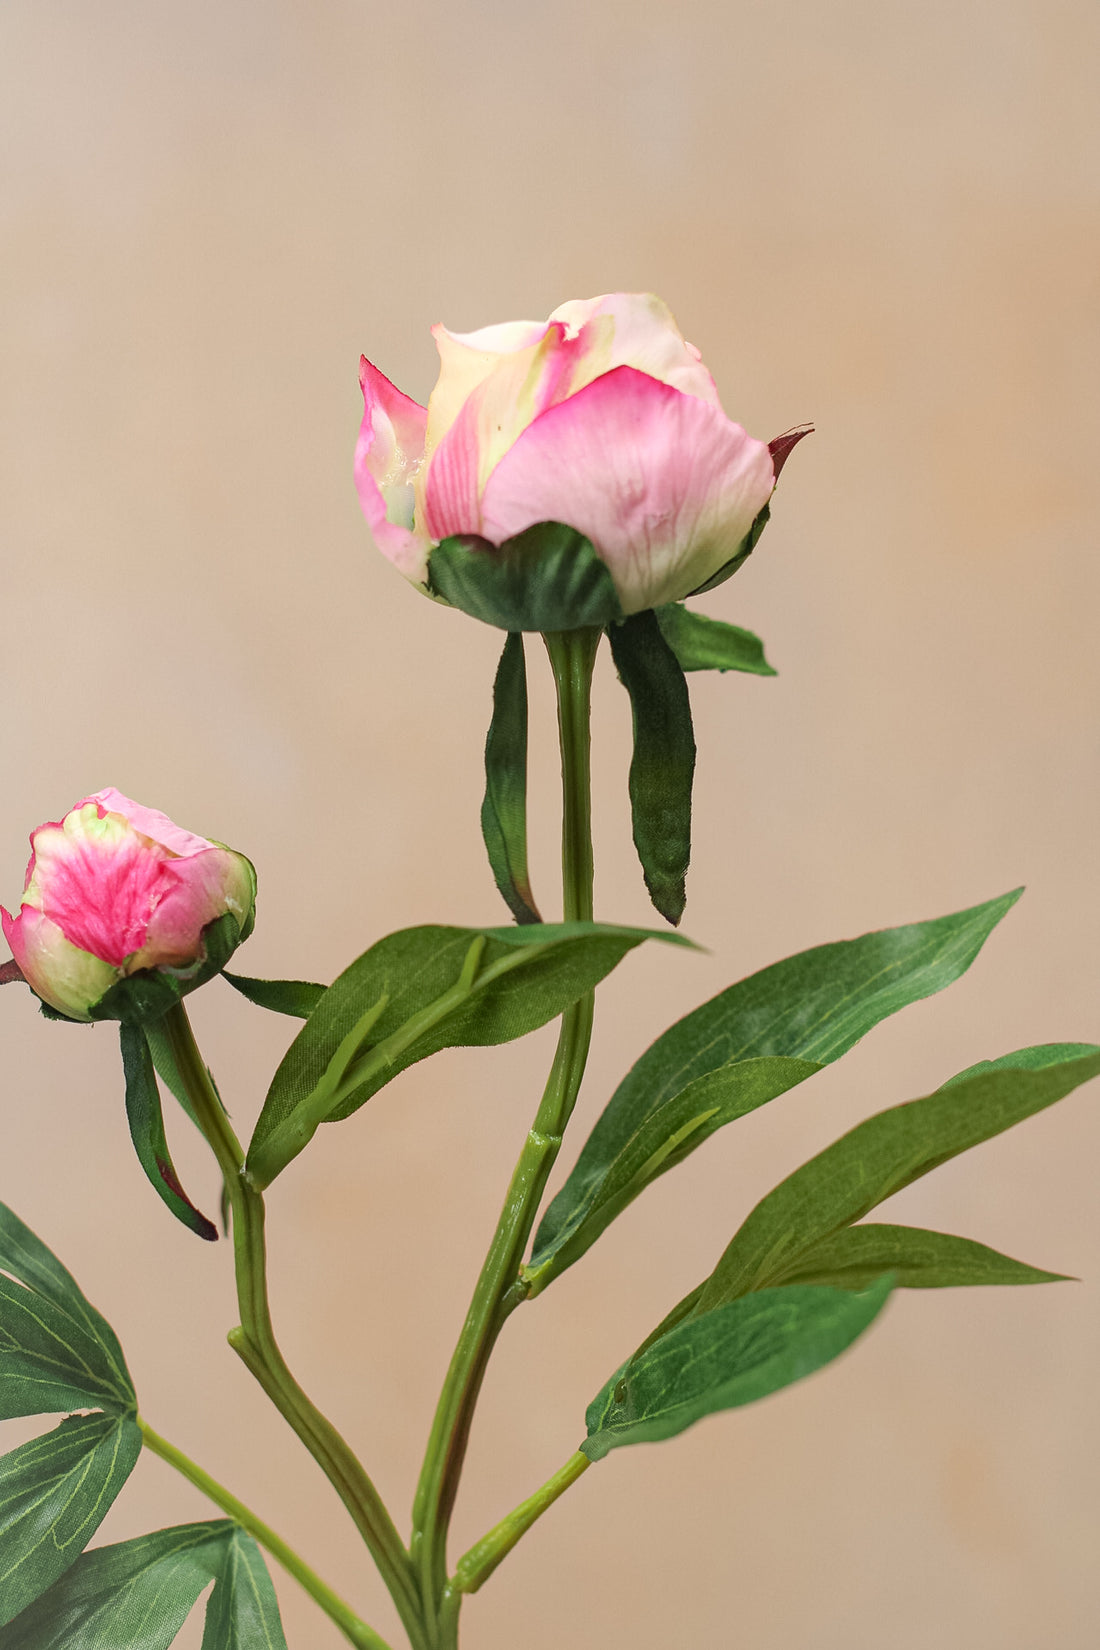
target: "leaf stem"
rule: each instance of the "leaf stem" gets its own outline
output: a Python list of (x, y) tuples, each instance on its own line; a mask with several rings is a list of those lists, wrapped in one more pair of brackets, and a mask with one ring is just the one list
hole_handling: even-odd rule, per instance
[(543, 1513), (587, 1470), (592, 1461), (580, 1451), (576, 1451), (564, 1465), (533, 1494), (522, 1502), (480, 1540), (459, 1560), (450, 1589), (461, 1594), (472, 1594), (478, 1590), (503, 1559)]
[(244, 1155), (200, 1054), (183, 1003), (170, 1010), (162, 1023), (178, 1070), (200, 1126), (217, 1159), (230, 1201), (240, 1327), (229, 1334), (229, 1342), (323, 1470), (351, 1515), (394, 1600), (409, 1637), (418, 1650), (425, 1643), (418, 1596), (409, 1557), (375, 1486), (342, 1436), (308, 1398), (291, 1373), (275, 1340), (267, 1294), (264, 1198), (241, 1176)]
[[(564, 1012), (551, 1070), (533, 1123), (522, 1150), (448, 1370), (435, 1415), (414, 1502), (411, 1557), (417, 1571), (426, 1619), (438, 1619), (447, 1644), (456, 1642), (458, 1602), (445, 1596), (447, 1590), (446, 1539), (476, 1405), (492, 1349), (508, 1316), (526, 1296), (518, 1274), (543, 1193), (578, 1093), (591, 1039), (594, 997), (590, 992)], [(590, 726), (591, 678), (601, 630), (588, 629), (549, 635), (545, 638), (556, 683), (563, 784), (562, 866), (564, 920), (593, 920), (593, 862), (591, 833)]]
[(139, 1417), (138, 1422), (146, 1447), (173, 1467), (259, 1542), (312, 1597), (358, 1650), (391, 1650), (385, 1641), (350, 1608), (277, 1533), (201, 1467)]

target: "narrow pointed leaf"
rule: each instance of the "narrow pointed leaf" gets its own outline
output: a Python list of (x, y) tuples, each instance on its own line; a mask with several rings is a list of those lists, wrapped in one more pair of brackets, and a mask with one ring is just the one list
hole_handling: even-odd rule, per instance
[(94, 1407), (116, 1414), (136, 1414), (136, 1396), (119, 1344), (112, 1330), (82, 1294), (72, 1277), (39, 1239), (4, 1204), (0, 1208), (0, 1419)]
[(243, 976), (223, 970), (223, 978), (237, 991), (257, 1006), (288, 1016), (306, 1019), (327, 989), (318, 983), (296, 980), (268, 980)]
[(213, 1241), (217, 1239), (217, 1229), (193, 1204), (183, 1189), (171, 1159), (165, 1134), (160, 1096), (152, 1057), (143, 1027), (123, 1021), (120, 1032), (126, 1091), (126, 1110), (131, 1136), (139, 1162), (151, 1185), (178, 1220), (203, 1239)]
[(988, 1071), (868, 1118), (801, 1167), (758, 1203), (728, 1246), (694, 1307), (696, 1316), (794, 1274), (814, 1245), (864, 1217), (875, 1206), (944, 1162), (1049, 1106), (1100, 1072), (1100, 1051), (1036, 1070), (1007, 1067)]
[[(300, 1151), (319, 1121), (346, 1119), (404, 1068), (448, 1046), (489, 1046), (517, 1039), (553, 1019), (590, 990), (645, 938), (675, 938), (644, 930), (583, 923), (478, 929), (427, 926), (403, 930), (384, 938), (351, 965), (327, 991), (288, 1050), (273, 1079), (249, 1149), (248, 1171), (264, 1186)], [(323, 1087), (330, 1064), (356, 1023), (383, 1003), (359, 1054), (350, 1062), (342, 1080), (343, 1097), (319, 1119), (310, 1113), (311, 1098)], [(476, 970), (464, 985), (462, 973), (476, 950)]]
[(978, 1242), (950, 1234), (899, 1225), (869, 1223), (847, 1227), (811, 1247), (791, 1271), (783, 1275), (783, 1284), (812, 1284), (860, 1290), (888, 1271), (893, 1275), (895, 1287), (918, 1288), (1025, 1285), (1069, 1280), (1067, 1275), (1038, 1269), (1020, 1262)]
[(496, 885), (517, 922), (523, 924), (541, 921), (530, 886), (527, 856), (527, 780), (528, 704), (523, 635), (512, 631), (506, 638), (493, 689), (493, 713), (485, 749), (486, 788), (481, 813), (482, 832)]
[(175, 1527), (82, 1554), (54, 1585), (0, 1631), (0, 1650), (168, 1650), (202, 1590), (221, 1574), (227, 1543), (236, 1527), (229, 1519)]
[[(581, 1255), (627, 1199), (602, 1218), (628, 1176), (633, 1198), (652, 1177), (637, 1169), (641, 1141), (659, 1173), (678, 1162), (722, 1124), (754, 1108), (739, 1105), (738, 1095), (758, 1092), (770, 1099), (842, 1055), (875, 1025), (907, 1005), (941, 990), (969, 968), (988, 935), (1020, 896), (1018, 891), (941, 919), (866, 934), (856, 939), (817, 947), (777, 963), (724, 990), (676, 1023), (650, 1046), (619, 1085), (538, 1228), (526, 1275), (536, 1293)], [(724, 1099), (708, 1123), (680, 1135), (686, 1123), (715, 1104), (708, 1086), (694, 1087), (712, 1075)], [(777, 1082), (770, 1096), (756, 1087), (762, 1079), (761, 1060), (781, 1062), (772, 1069)], [(666, 1159), (659, 1156), (662, 1119), (667, 1120), (666, 1139), (679, 1135)]]
[(202, 1650), (287, 1650), (274, 1588), (263, 1557), (255, 1541), (241, 1528), (235, 1526), (226, 1540), (217, 1581), (207, 1606)]
[(135, 1464), (143, 1445), (140, 1429), (129, 1416), (98, 1414), (68, 1417), (57, 1429), (25, 1444), (0, 1459), (0, 1625), (11, 1620), (50, 1587), (79, 1556), (96, 1531)]
[(685, 672), (704, 670), (736, 671), (774, 677), (777, 673), (765, 658), (763, 641), (752, 632), (687, 608), (683, 603), (672, 603), (654, 610), (663, 636)]
[(659, 913), (675, 926), (682, 916), (686, 897), (685, 883), (691, 848), (691, 800), (696, 751), (685, 675), (653, 612), (645, 610), (608, 629), (615, 666), (632, 702), (634, 748), (629, 777), (634, 839), (651, 899)]
[(1040, 1070), (1049, 1066), (1089, 1055), (1097, 1052), (1097, 1045), (1082, 1043), (1058, 1043), (1032, 1046), (1017, 1050), (995, 1059), (978, 1062), (948, 1080), (941, 1088), (947, 1088), (976, 1076), (993, 1071), (1009, 1069)]
[(594, 1461), (623, 1445), (657, 1441), (672, 1437), (708, 1414), (754, 1402), (804, 1377), (836, 1358), (867, 1328), (885, 1304), (892, 1282), (887, 1276), (862, 1293), (811, 1287), (769, 1290), (730, 1303), (701, 1317), (687, 1320), (661, 1337), (616, 1373), (589, 1406), (586, 1417), (588, 1436), (580, 1448)]

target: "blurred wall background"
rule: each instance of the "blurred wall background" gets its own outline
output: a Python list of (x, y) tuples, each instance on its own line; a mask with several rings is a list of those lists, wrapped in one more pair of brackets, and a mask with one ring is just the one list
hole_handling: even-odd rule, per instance
[[(731, 414), (764, 438), (809, 417), (819, 431), (792, 459), (761, 552), (707, 607), (762, 632), (779, 678), (693, 678), (701, 762), (687, 928), (707, 954), (635, 953), (601, 992), (594, 1056), (575, 1125), (578, 1145), (624, 1068), (668, 1021), (743, 973), (812, 944), (965, 906), (1024, 881), (1029, 891), (965, 980), (878, 1030), (837, 1068), (722, 1135), (635, 1205), (579, 1267), (509, 1326), (488, 1381), (456, 1523), (456, 1554), (560, 1464), (581, 1437), (584, 1405), (628, 1349), (713, 1262), (745, 1210), (773, 1181), (858, 1118), (1024, 1042), (1097, 1038), (1097, 443), (1100, 157), (1095, 78), (1100, 12), (1082, 0), (771, 0), (317, 3), (6, 0), (0, 11), (0, 368), (4, 658), (0, 889), (17, 902), (29, 827), (109, 783), (247, 851), (259, 865), (262, 906), (247, 971), (328, 979), (377, 936), (415, 921), (504, 921), (479, 843), (480, 763), (498, 636), (418, 599), (370, 546), (350, 481), (360, 349), (420, 400), (435, 379), (430, 321), (465, 329), (610, 289), (656, 289), (706, 356)], [(862, 1346), (812, 1381), (662, 1445), (617, 1453), (549, 1514), (466, 1611), (469, 1650), (755, 1645), (764, 1650), (1024, 1650), (1091, 1646), (1099, 1601), (1097, 1093), (1088, 1090), (902, 1194), (888, 1216), (955, 1230), (1086, 1280), (1046, 1289), (905, 1294)], [(403, 1526), (434, 1397), (553, 1043), (548, 1033), (502, 1052), (446, 1054), (406, 1074), (290, 1169), (270, 1195), (275, 1317), (291, 1364), (364, 1455)], [(0, 1003), (6, 1065), (1, 1193), (63, 1256), (124, 1339), (146, 1417), (250, 1501), (388, 1633), (395, 1619), (332, 1494), (223, 1343), (235, 1316), (228, 1255), (175, 1226), (142, 1179), (128, 1142), (113, 1033), (49, 1025), (13, 990)], [(627, 704), (605, 661), (596, 698), (598, 915), (649, 921), (626, 815)], [(246, 1132), (291, 1029), (211, 985), (192, 1008), (208, 1056)], [(209, 1514), (199, 1495), (154, 1459), (141, 1462), (99, 1540)], [(555, 769), (547, 686), (534, 660), (535, 886), (555, 886)], [(276, 1574), (292, 1647), (342, 1643), (290, 1580)], [(217, 1199), (213, 1169), (177, 1121), (178, 1161), (201, 1203)]]

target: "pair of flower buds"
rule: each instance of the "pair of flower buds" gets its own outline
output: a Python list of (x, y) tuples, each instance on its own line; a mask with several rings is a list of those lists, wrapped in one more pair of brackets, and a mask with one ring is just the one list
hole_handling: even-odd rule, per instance
[[(562, 305), (545, 323), (508, 322), (463, 335), (435, 326), (441, 372), (426, 409), (408, 398), (364, 358), (360, 369), (365, 411), (355, 456), (356, 487), (377, 546), (407, 578), (427, 593), (463, 604), (462, 581), (433, 579), (432, 554), (449, 543), (463, 556), (493, 559), (538, 523), (561, 523), (611, 577), (602, 623), (681, 600), (735, 569), (755, 541), (782, 463), (801, 431), (766, 444), (727, 418), (699, 351), (683, 339), (667, 307), (653, 295), (617, 294)], [(125, 1015), (121, 983), (150, 972), (169, 975), (182, 994), (205, 979), (210, 925), (232, 918), (231, 945), (247, 937), (254, 920), (255, 878), (251, 863), (239, 853), (177, 827), (163, 814), (107, 789), (79, 802), (64, 818), (36, 829), (20, 912), (1, 916), (13, 959), (0, 973), (25, 979), (48, 1007), (75, 1021)], [(590, 611), (564, 614), (562, 625), (593, 622)]]

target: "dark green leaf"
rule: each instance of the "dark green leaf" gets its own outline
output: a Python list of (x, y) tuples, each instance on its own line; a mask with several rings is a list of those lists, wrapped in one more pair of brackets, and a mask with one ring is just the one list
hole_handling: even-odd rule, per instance
[(812, 1287), (766, 1290), (679, 1324), (615, 1373), (587, 1410), (588, 1437), (580, 1448), (594, 1461), (623, 1445), (662, 1440), (675, 1435), (708, 1414), (756, 1401), (817, 1370), (843, 1352), (878, 1314), (891, 1290), (888, 1276), (863, 1293)]
[(126, 1109), (131, 1136), (139, 1162), (151, 1184), (177, 1219), (200, 1237), (209, 1241), (217, 1240), (217, 1229), (191, 1202), (181, 1185), (170, 1156), (165, 1135), (160, 1096), (152, 1057), (143, 1027), (124, 1020), (120, 1032), (126, 1091)]
[(1097, 1052), (1097, 1045), (1081, 1043), (1057, 1043), (1026, 1047), (995, 1059), (978, 1062), (950, 1079), (940, 1088), (947, 1088), (981, 1074), (992, 1071), (1010, 1069), (1038, 1070)]
[(217, 1583), (207, 1606), (202, 1650), (287, 1650), (274, 1588), (263, 1557), (257, 1545), (243, 1529), (235, 1526), (227, 1539)]
[(0, 1419), (93, 1407), (127, 1415), (136, 1414), (136, 1397), (118, 1340), (101, 1315), (91, 1306), (60, 1262), (7, 1206), (0, 1204), (0, 1267), (4, 1275), (0, 1275)]
[(445, 539), (430, 553), (429, 588), (455, 606), (486, 623), (508, 631), (557, 631), (605, 625), (622, 617), (622, 610), (611, 574), (586, 537), (562, 523), (546, 522), (534, 525), (498, 546), (476, 535), (461, 535)]
[(813, 1245), (783, 1280), (784, 1284), (815, 1284), (860, 1290), (888, 1271), (893, 1275), (895, 1287), (920, 1288), (995, 1285), (1023, 1285), (1067, 1280), (1067, 1275), (1036, 1269), (973, 1240), (935, 1231), (889, 1224), (862, 1224), (848, 1227)]
[[(676, 1163), (724, 1122), (754, 1107), (737, 1108), (742, 1081), (737, 1067), (751, 1061), (743, 1092), (770, 1098), (844, 1054), (870, 1029), (900, 1008), (941, 990), (968, 969), (988, 935), (1020, 895), (1016, 892), (938, 920), (867, 934), (857, 939), (818, 947), (775, 964), (726, 989), (676, 1023), (645, 1052), (618, 1087), (581, 1152), (578, 1162), (540, 1223), (526, 1276), (539, 1290), (583, 1252), (608, 1222), (602, 1216), (626, 1173), (634, 1197), (647, 1181), (638, 1171), (635, 1141), (641, 1140), (662, 1169), (673, 1165), (658, 1158), (660, 1125), (652, 1132), (649, 1121), (666, 1117), (670, 1136), (708, 1107), (700, 1102), (711, 1091), (692, 1087), (709, 1074), (728, 1074), (718, 1086), (731, 1110), (714, 1113), (713, 1125), (682, 1136), (674, 1145)], [(766, 1058), (787, 1063), (771, 1068), (774, 1078), (791, 1077), (768, 1094), (754, 1087), (767, 1077), (757, 1063)], [(669, 1104), (683, 1094), (684, 1107)]]
[(678, 924), (685, 905), (685, 882), (691, 848), (691, 796), (696, 752), (687, 686), (682, 669), (652, 610), (635, 614), (608, 632), (617, 671), (630, 697), (633, 717), (633, 752), (629, 780), (634, 839), (651, 899), (657, 910), (671, 923)]
[(493, 713), (485, 749), (486, 789), (481, 812), (482, 832), (496, 885), (516, 920), (522, 924), (541, 921), (531, 890), (527, 863), (527, 777), (528, 705), (523, 636), (514, 631), (507, 636), (495, 680), (493, 694)]
[(118, 1020), (134, 1025), (142, 1025), (159, 1020), (184, 997), (220, 972), (251, 929), (252, 919), (244, 935), (232, 913), (225, 913), (202, 931), (203, 957), (190, 970), (172, 971), (154, 968), (139, 971), (118, 981), (90, 1011), (93, 1020)]
[(304, 1019), (308, 1017), (326, 989), (323, 985), (299, 980), (267, 980), (242, 976), (223, 970), (223, 978), (237, 991), (256, 1005), (277, 1013)]
[(538, 1294), (553, 1278), (579, 1258), (618, 1214), (652, 1181), (679, 1163), (717, 1129), (759, 1107), (821, 1069), (817, 1063), (773, 1056), (735, 1063), (699, 1077), (647, 1114), (599, 1175), (578, 1186), (572, 1200), (555, 1199), (539, 1229), (531, 1261), (522, 1271), (531, 1296)]
[(746, 672), (766, 676), (776, 676), (776, 671), (765, 659), (763, 642), (750, 631), (696, 612), (678, 602), (657, 608), (655, 612), (662, 634), (685, 672), (709, 669)]
[(1034, 1070), (1007, 1067), (992, 1070), (875, 1115), (854, 1128), (785, 1179), (753, 1209), (721, 1257), (694, 1309), (697, 1315), (796, 1274), (809, 1250), (841, 1229), (863, 1218), (872, 1208), (944, 1162), (1056, 1102), (1100, 1072), (1099, 1050), (1089, 1055)]
[[(346, 1118), (405, 1067), (448, 1046), (490, 1046), (516, 1039), (550, 1021), (593, 988), (634, 947), (653, 935), (647, 930), (582, 923), (479, 929), (427, 926), (399, 931), (380, 941), (356, 961), (331, 986), (288, 1051), (274, 1077), (249, 1150), (248, 1170), (257, 1185), (265, 1185), (301, 1150), (322, 1120)], [(374, 1018), (355, 1049), (346, 1047), (360, 1023)], [(336, 1084), (330, 1082), (332, 1062), (342, 1063)]]
[(287, 1650), (264, 1561), (249, 1536), (229, 1519), (179, 1526), (115, 1545), (97, 1548), (81, 1556), (47, 1592), (0, 1631), (0, 1650), (168, 1650), (202, 1590), (214, 1579), (215, 1587), (207, 1606), (203, 1650)]
[(32, 1440), (0, 1459), (0, 1624), (6, 1623), (36, 1599), (68, 1569), (91, 1539), (135, 1464), (142, 1447), (141, 1430), (129, 1416), (96, 1414), (70, 1417), (51, 1433)]

